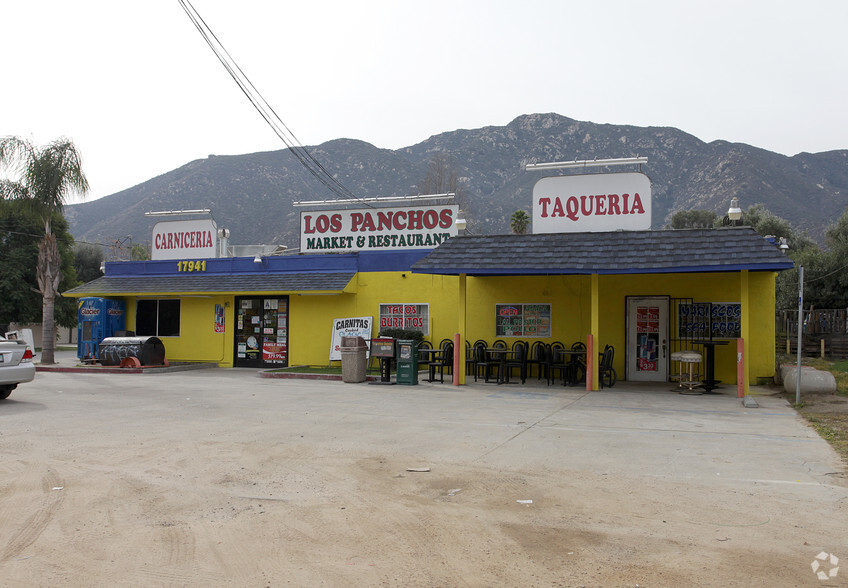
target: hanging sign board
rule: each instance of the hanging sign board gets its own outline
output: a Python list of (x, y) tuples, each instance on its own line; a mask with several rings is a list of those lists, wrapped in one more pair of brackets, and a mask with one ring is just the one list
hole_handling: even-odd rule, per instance
[(592, 232), (623, 230), (648, 230), (651, 226), (651, 183), (647, 175), (640, 173), (620, 173), (575, 175), (546, 177), (536, 182), (533, 191), (533, 205), (532, 228), (534, 233)]
[(333, 211), (313, 211), (301, 213), (301, 252), (344, 252), (366, 250), (407, 249), (431, 249), (457, 234), (456, 222), (458, 205), (432, 206), (395, 208), (379, 208)]
[(342, 337), (361, 337), (367, 341), (371, 339), (371, 333), (373, 321), (373, 316), (367, 317), (343, 318), (333, 319), (331, 339), (330, 361), (341, 361), (341, 353), (340, 349)]
[(179, 259), (184, 260), (207, 259), (217, 257), (218, 243), (217, 228), (213, 219), (172, 221), (165, 221), (157, 223), (154, 227), (151, 244), (151, 259), (156, 260)]

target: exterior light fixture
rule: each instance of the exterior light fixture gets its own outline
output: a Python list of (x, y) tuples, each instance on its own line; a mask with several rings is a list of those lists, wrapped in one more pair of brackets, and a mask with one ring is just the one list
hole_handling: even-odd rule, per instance
[(157, 211), (153, 211), (145, 212), (145, 216), (167, 216), (190, 215), (194, 215), (211, 214), (211, 209), (205, 209), (177, 210)]
[(376, 197), (326, 200), (304, 201), (293, 201), (291, 205), (297, 207), (306, 206), (333, 204), (368, 203), (373, 202), (379, 203), (388, 202), (405, 202), (419, 200), (438, 200), (451, 199), (455, 198), (455, 193), (450, 192), (439, 194), (424, 194), (386, 197)]
[(259, 264), (263, 262), (262, 257), (260, 254), (256, 254), (254, 257), (253, 262), (257, 264)]
[(737, 197), (733, 197), (731, 200), (730, 207), (727, 212), (728, 218), (732, 221), (734, 225), (741, 219), (742, 215), (742, 211), (739, 206), (739, 202)]
[(779, 248), (782, 252), (786, 253), (787, 252), (789, 248), (788, 241), (786, 237), (780, 237), (779, 240)]
[(100, 272), (105, 274), (106, 264), (104, 260), (103, 263), (102, 261), (99, 268), (100, 270)]
[(467, 224), (466, 219), (462, 217), (458, 217), (455, 222), (455, 225), (458, 231), (464, 231), (466, 228)]
[(605, 159), (601, 160), (596, 159), (592, 160), (579, 160), (560, 162), (532, 163), (528, 163), (524, 165), (525, 171), (542, 171), (556, 169), (579, 168), (608, 166), (629, 165), (639, 165), (647, 163), (647, 157), (630, 157), (626, 158)]

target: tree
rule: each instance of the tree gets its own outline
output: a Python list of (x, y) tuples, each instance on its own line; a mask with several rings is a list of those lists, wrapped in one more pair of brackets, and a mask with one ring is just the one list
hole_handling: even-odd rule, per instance
[(133, 244), (131, 250), (131, 260), (136, 261), (145, 261), (151, 259), (150, 246), (149, 242), (145, 244), (139, 243)]
[(811, 263), (802, 263), (805, 268), (805, 300), (819, 308), (848, 308), (848, 207), (841, 216), (827, 231), (825, 236), (827, 251), (820, 255), (815, 264)]
[(670, 223), (665, 227), (672, 229), (707, 228), (712, 228), (716, 224), (717, 216), (716, 212), (705, 210), (681, 210), (673, 213)]
[(510, 219), (510, 227), (513, 233), (522, 235), (526, 233), (528, 227), (531, 219), (525, 211), (519, 209), (513, 213)]
[(105, 255), (101, 246), (86, 243), (76, 244), (74, 251), (75, 256), (74, 263), (77, 279), (83, 283), (87, 283), (102, 276), (100, 268), (105, 259)]
[(88, 182), (82, 170), (80, 154), (72, 142), (64, 138), (54, 141), (43, 147), (36, 147), (26, 140), (16, 137), (7, 137), (0, 140), (0, 168), (4, 167), (13, 173), (17, 172), (18, 181), (4, 180), (0, 186), (0, 195), (4, 199), (17, 200), (37, 213), (43, 222), (44, 234), (39, 244), (38, 259), (36, 269), (38, 288), (42, 296), (42, 363), (53, 364), (56, 338), (54, 314), (56, 298), (62, 276), (61, 267), (61, 256), (56, 236), (51, 227), (54, 213), (59, 213), (73, 192), (84, 196), (88, 191)]
[[(36, 275), (40, 234), (44, 230), (41, 218), (19, 202), (0, 200), (0, 333), (4, 332), (10, 322), (36, 323), (42, 320), (42, 306), (40, 297), (33, 294), (39, 290)], [(57, 212), (53, 218), (52, 227), (57, 237), (61, 258), (62, 279), (59, 289), (64, 290), (78, 285), (74, 264), (74, 256), (71, 244), (73, 239), (68, 231), (66, 220)], [(77, 323), (77, 308), (74, 300), (63, 298), (56, 303), (55, 319), (58, 324), (65, 327), (74, 327)]]
[(454, 200), (468, 220), (469, 214), (464, 187), (456, 171), (452, 157), (441, 151), (435, 153), (430, 159), (425, 177), (417, 186), (419, 194), (442, 194), (451, 193), (455, 194)]

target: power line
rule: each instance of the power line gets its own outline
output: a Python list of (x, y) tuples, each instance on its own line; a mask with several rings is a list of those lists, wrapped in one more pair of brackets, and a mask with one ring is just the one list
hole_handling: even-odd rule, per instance
[[(69, 239), (56, 236), (57, 241), (60, 241), (71, 244), (82, 244), (95, 245), (103, 247), (110, 246), (105, 244), (97, 242), (80, 241), (73, 238)], [(35, 234), (5, 229), (0, 229), (0, 231), (8, 234), (32, 237), (37, 238), (41, 238), (45, 236), (45, 233)]]
[(812, 279), (805, 280), (805, 285), (821, 280), (834, 274), (842, 271), (848, 268), (848, 264), (841, 267), (826, 274), (822, 276)]
[(215, 55), (257, 111), (303, 166), (318, 180), (333, 193), (342, 198), (360, 200), (357, 196), (335, 178), (298, 140), (244, 73), (194, 7), (189, 0), (178, 0), (189, 18)]

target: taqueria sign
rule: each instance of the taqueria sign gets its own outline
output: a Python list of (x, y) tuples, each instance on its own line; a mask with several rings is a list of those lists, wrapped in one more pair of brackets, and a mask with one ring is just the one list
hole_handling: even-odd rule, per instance
[(651, 228), (651, 181), (644, 173), (620, 173), (557, 176), (542, 178), (536, 183), (533, 190), (533, 233), (588, 232), (623, 230), (646, 230)]
[(432, 249), (458, 233), (455, 222), (459, 211), (457, 205), (434, 206), (394, 208), (375, 208), (333, 211), (313, 211), (301, 213), (301, 252), (338, 252), (387, 249)]

